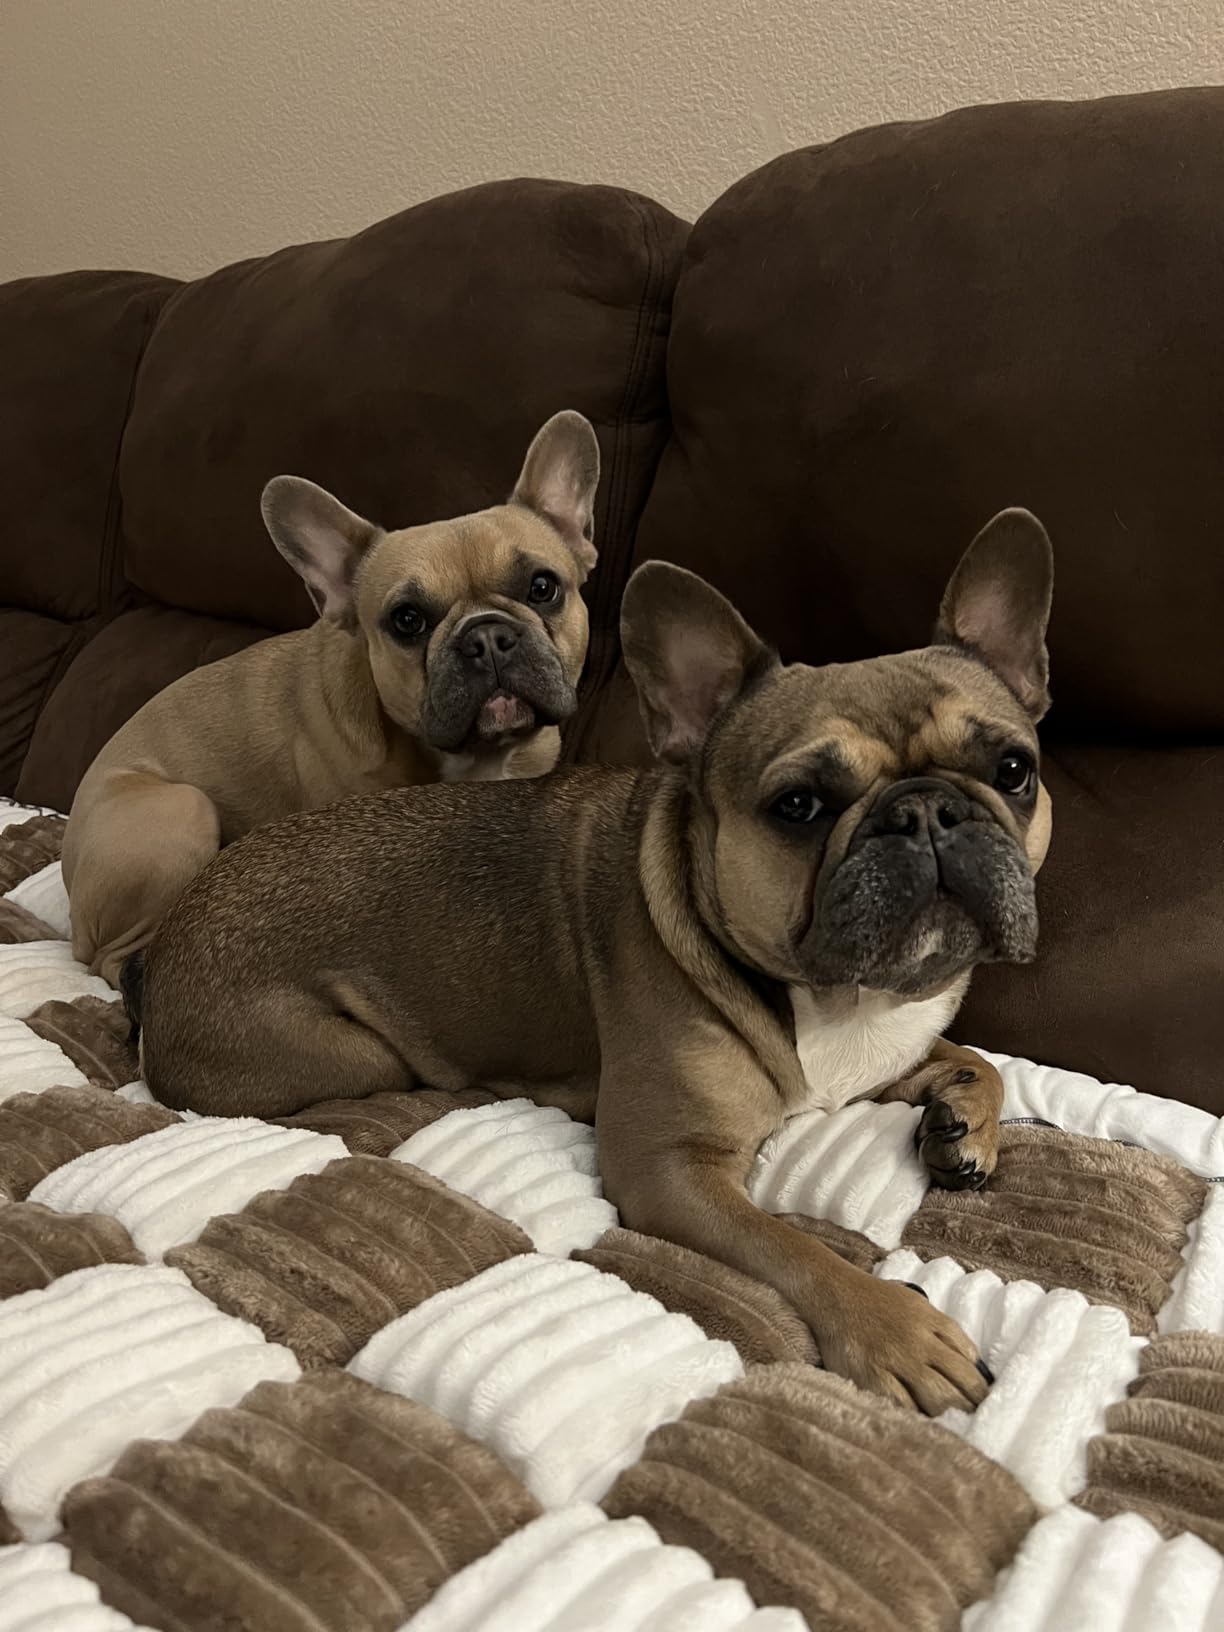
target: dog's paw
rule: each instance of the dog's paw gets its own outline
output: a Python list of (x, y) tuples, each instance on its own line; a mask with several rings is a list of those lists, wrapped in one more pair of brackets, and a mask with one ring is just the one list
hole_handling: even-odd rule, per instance
[(972, 1064), (962, 1058), (926, 1068), (936, 1079), (915, 1133), (915, 1145), (934, 1185), (951, 1190), (976, 1189), (984, 1185), (998, 1163), (999, 1117), (1004, 1088), (996, 1068), (974, 1055)]
[(931, 1305), (920, 1288), (896, 1282), (871, 1280), (835, 1322), (827, 1320), (816, 1331), (824, 1364), (868, 1391), (879, 1394), (908, 1409), (936, 1416), (949, 1409), (975, 1410), (994, 1381), (972, 1342), (957, 1323)]

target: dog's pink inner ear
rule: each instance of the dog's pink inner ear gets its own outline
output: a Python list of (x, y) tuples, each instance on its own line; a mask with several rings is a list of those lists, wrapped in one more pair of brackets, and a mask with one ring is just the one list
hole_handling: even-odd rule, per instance
[(320, 616), (330, 618), (349, 628), (356, 626), (353, 587), (358, 562), (379, 530), (322, 488), (302, 478), (283, 476), (270, 481), (264, 491), (262, 509), (266, 526), (278, 550), (301, 577)]
[(1005, 682), (1029, 714), (1038, 720), (1049, 706), (1047, 653), (1045, 639), (1051, 606), (1053, 578), (1052, 551), (1044, 529), (1034, 516), (1020, 509), (1001, 512), (979, 532), (955, 570), (943, 598), (936, 639), (965, 646), (981, 657)]
[(773, 656), (729, 602), (711, 586), (692, 573), (662, 562), (647, 562), (632, 574), (622, 604), (621, 635), (625, 661), (637, 690), (650, 746), (657, 757), (677, 765), (689, 761), (700, 747), (718, 715)]
[(583, 572), (591, 570), (597, 558), (592, 539), (594, 506), (600, 471), (600, 458), (597, 440), (589, 422), (579, 414), (567, 410), (554, 416), (541, 428), (531, 444), (510, 501), (522, 505), (549, 522), (567, 543)]
[(966, 592), (954, 610), (954, 633), (957, 640), (985, 651), (1003, 650), (1022, 643), (1024, 630), (1016, 626), (1012, 608), (999, 586), (987, 583)]
[(653, 745), (656, 756), (674, 763), (686, 760), (700, 747), (714, 720), (740, 689), (744, 675), (743, 653), (720, 641), (702, 642), (694, 631), (681, 630), (664, 658), (665, 667), (652, 703), (660, 725)]

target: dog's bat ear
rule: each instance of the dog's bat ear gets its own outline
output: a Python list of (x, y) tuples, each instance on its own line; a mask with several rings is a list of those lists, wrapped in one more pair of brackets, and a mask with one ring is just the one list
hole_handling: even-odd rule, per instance
[(569, 546), (584, 574), (594, 567), (597, 557), (593, 541), (593, 512), (600, 471), (600, 452), (591, 422), (578, 412), (566, 409), (550, 418), (533, 438), (509, 502), (526, 507), (550, 523)]
[(1049, 707), (1049, 665), (1045, 639), (1051, 609), (1053, 585), (1053, 554), (1049, 538), (1041, 522), (1025, 508), (1011, 508), (1000, 512), (980, 530), (959, 562), (943, 596), (935, 637), (936, 643), (963, 646), (979, 657), (1002, 679), (1034, 720), (1039, 720)]
[(775, 654), (760, 640), (728, 600), (697, 575), (659, 560), (641, 564), (628, 581), (621, 606), (621, 641), (625, 662), (637, 689), (646, 731), (655, 756), (680, 765), (692, 759), (718, 715), (744, 688), (778, 661)]
[(352, 587), (358, 563), (380, 529), (349, 509), (323, 488), (303, 478), (283, 475), (272, 478), (263, 489), (261, 508), (265, 525), (277, 549), (303, 580), (318, 613), (350, 629), (356, 626)]

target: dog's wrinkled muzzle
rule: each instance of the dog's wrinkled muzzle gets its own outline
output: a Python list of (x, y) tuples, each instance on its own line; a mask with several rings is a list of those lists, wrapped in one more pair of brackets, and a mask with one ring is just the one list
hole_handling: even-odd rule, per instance
[(544, 726), (557, 724), (575, 710), (577, 696), (565, 676), (555, 649), (543, 633), (502, 612), (471, 614), (460, 623), (443, 649), (429, 661), (422, 733), (433, 748), (446, 752), (492, 746)]
[(910, 994), (929, 989), (984, 961), (1028, 962), (1035, 953), (1037, 924), (1032, 873), (1022, 850), (987, 807), (940, 778), (910, 778), (886, 788), (858, 826), (842, 862), (817, 903), (803, 949), (803, 960), (827, 982), (858, 984)]

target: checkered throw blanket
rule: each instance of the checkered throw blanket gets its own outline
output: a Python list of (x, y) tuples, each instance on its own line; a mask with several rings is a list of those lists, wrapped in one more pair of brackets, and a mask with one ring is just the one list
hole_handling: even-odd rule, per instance
[(282, 1123), (180, 1116), (154, 1104), (137, 1075), (116, 995), (72, 960), (58, 865), (61, 818), (0, 805), (0, 1632), (248, 1631), (258, 1632), (912, 1632), (1206, 1632), (1224, 1623), (1224, 1130), (1205, 1113), (1063, 1072), (1003, 1059), (1007, 1127), (998, 1172), (981, 1193), (929, 1191), (912, 1149), (913, 1108), (869, 1105), (796, 1118), (763, 1149), (752, 1179), (754, 1199), (878, 1275), (916, 1283), (974, 1337), (998, 1379), (978, 1413), (923, 1421), (823, 1372), (810, 1332), (772, 1290), (689, 1251), (624, 1230), (599, 1187), (593, 1132), (554, 1109), (425, 1091), (322, 1105)]

